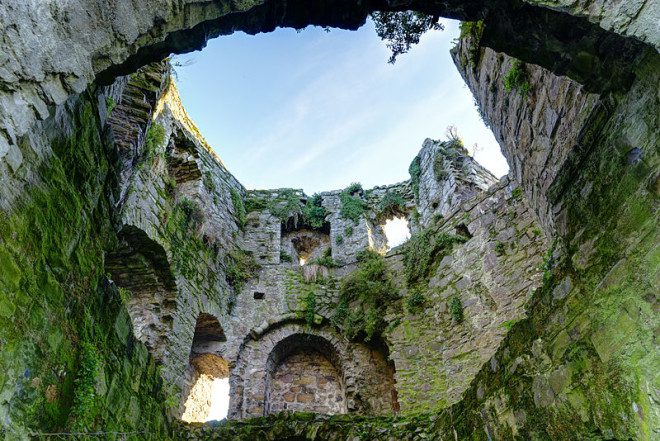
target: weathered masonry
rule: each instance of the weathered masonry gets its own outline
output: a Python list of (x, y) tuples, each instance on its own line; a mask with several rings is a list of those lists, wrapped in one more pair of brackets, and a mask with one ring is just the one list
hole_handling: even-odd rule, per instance
[[(0, 4), (0, 210), (0, 433), (7, 439), (41, 438), (48, 434), (119, 433), (130, 439), (481, 439), (654, 439), (660, 436), (658, 328), (658, 238), (660, 74), (660, 5), (651, 1), (454, 1), (440, 2), (264, 1), (237, 3), (196, 0), (106, 4), (92, 0), (57, 3), (29, 2)], [(466, 20), (452, 56), (510, 164), (511, 174), (498, 181), (467, 154), (459, 139), (426, 140), (410, 166), (410, 180), (366, 190), (358, 184), (310, 196), (297, 189), (247, 190), (224, 166), (182, 108), (165, 55), (198, 49), (210, 38), (240, 30), (253, 33), (314, 24), (355, 29), (373, 11), (410, 10)], [(229, 422), (201, 425), (208, 415), (213, 382), (221, 378), (229, 383)], [(407, 222), (413, 235), (405, 245), (390, 249), (382, 226), (393, 217)]]

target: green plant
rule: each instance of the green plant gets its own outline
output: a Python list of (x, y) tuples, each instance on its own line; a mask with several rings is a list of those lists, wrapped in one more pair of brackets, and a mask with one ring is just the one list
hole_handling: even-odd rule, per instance
[(313, 260), (308, 263), (310, 263), (326, 267), (327, 268), (336, 268), (341, 266), (341, 264), (335, 260), (330, 256), (324, 256)]
[(424, 304), (426, 303), (426, 299), (421, 289), (420, 288), (416, 288), (411, 290), (411, 291), (406, 299), (406, 305), (408, 312), (413, 314), (420, 312), (423, 308)]
[(212, 174), (208, 171), (206, 171), (203, 176), (203, 183), (206, 188), (209, 192), (213, 193), (216, 191), (216, 187)]
[(529, 94), (531, 90), (531, 85), (530, 85), (524, 63), (516, 58), (512, 63), (511, 67), (505, 76), (503, 81), (505, 90), (509, 92), (516, 90), (521, 96), (526, 98)]
[(402, 196), (397, 193), (388, 191), (379, 202), (376, 208), (379, 218), (383, 219), (392, 216), (399, 214), (403, 212), (405, 208), (405, 202)]
[(416, 199), (419, 200), (419, 188), (421, 173), (421, 164), (419, 156), (414, 158), (409, 167), (409, 173), (411, 177), (411, 181), (412, 189)]
[(472, 21), (470, 22), (461, 22), (459, 26), (460, 30), (460, 39), (465, 40), (468, 45), (469, 43), (468, 52), (468, 61), (472, 67), (476, 67), (480, 51), (480, 42), (484, 27), (484, 21)]
[(87, 429), (92, 426), (94, 418), (96, 414), (95, 405), (95, 385), (99, 370), (99, 355), (94, 345), (86, 341), (81, 343), (80, 352), (80, 359), (75, 381), (74, 402), (71, 412), (74, 418), (74, 428), (81, 430)]
[(510, 331), (516, 323), (520, 321), (519, 319), (511, 319), (513, 320), (508, 320), (500, 324), (500, 327), (508, 331)]
[(495, 246), (495, 252), (500, 256), (505, 254), (505, 245), (503, 242), (499, 241), (498, 241)]
[(184, 197), (176, 204), (183, 214), (181, 218), (180, 227), (182, 231), (196, 230), (203, 220), (203, 212), (197, 202), (193, 200)]
[(437, 180), (441, 181), (445, 179), (449, 176), (449, 171), (445, 167), (443, 154), (439, 154), (434, 157), (433, 168), (434, 174)]
[(247, 281), (256, 276), (257, 272), (261, 268), (254, 258), (252, 254), (239, 248), (237, 248), (227, 253), (224, 260), (225, 268), (225, 275), (228, 284), (233, 287), (236, 293), (240, 292)]
[(408, 52), (413, 44), (417, 44), (424, 33), (430, 30), (440, 30), (444, 29), (443, 25), (438, 21), (440, 17), (433, 15), (428, 15), (420, 12), (412, 11), (401, 11), (399, 12), (375, 12), (371, 14), (378, 35), (382, 40), (386, 41), (386, 46), (393, 52), (388, 63), (395, 63), (397, 56)]
[(347, 236), (352, 236), (352, 235), (354, 231), (353, 226), (349, 226), (351, 225), (344, 227), (344, 234)]
[(278, 218), (283, 222), (290, 218), (294, 217), (296, 224), (300, 216), (301, 218), (303, 214), (300, 196), (292, 189), (285, 189), (280, 191), (277, 197), (269, 201), (268, 208), (272, 215)]
[(283, 262), (292, 262), (292, 256), (284, 251), (280, 251), (280, 261)]
[(150, 125), (147, 133), (145, 141), (145, 156), (147, 163), (152, 163), (156, 155), (157, 149), (164, 143), (165, 139), (165, 130), (161, 124), (155, 122)]
[(520, 187), (516, 187), (516, 188), (512, 190), (512, 197), (515, 199), (520, 199), (522, 196), (523, 195), (522, 190)]
[(316, 306), (317, 302), (316, 298), (316, 294), (314, 290), (308, 290), (305, 295), (303, 299), (304, 313), (305, 320), (308, 326), (312, 326), (314, 324), (316, 312)]
[[(353, 183), (340, 194), (340, 200), (341, 204), (340, 213), (343, 218), (351, 220), (357, 224), (365, 211), (365, 203), (359, 194), (362, 190), (360, 183)], [(354, 194), (358, 192), (358, 196)]]
[(434, 231), (429, 227), (413, 235), (405, 245), (403, 249), (404, 253), (404, 272), (406, 277), (406, 281), (409, 287), (413, 287), (417, 284), (426, 282), (435, 266), (444, 256), (450, 252), (454, 244), (466, 242), (467, 237)]
[(303, 216), (304, 222), (312, 228), (319, 229), (323, 227), (327, 213), (326, 209), (322, 205), (322, 198), (320, 194), (315, 194), (308, 199), (303, 209)]
[(233, 206), (234, 206), (235, 214), (238, 226), (242, 229), (244, 229), (247, 221), (247, 216), (245, 206), (242, 198), (238, 191), (234, 188), (230, 188), (230, 194)]
[(165, 185), (165, 189), (168, 197), (173, 197), (175, 193), (177, 184), (175, 178), (171, 177), (168, 173), (163, 179)]
[(116, 106), (116, 102), (112, 96), (106, 96), (105, 100), (106, 108), (108, 116), (110, 115)]
[(339, 233), (336, 237), (335, 242), (338, 245), (342, 245), (344, 241), (344, 237), (340, 234)]
[(391, 275), (383, 256), (371, 250), (364, 250), (357, 255), (358, 265), (357, 270), (347, 276), (341, 281), (339, 289), (339, 301), (332, 321), (342, 329), (350, 339), (361, 337), (368, 342), (381, 333), (385, 326), (384, 318), (386, 306), (398, 297), (396, 290), (391, 280)]
[(121, 300), (123, 304), (125, 304), (131, 299), (133, 295), (131, 291), (127, 289), (120, 287), (118, 289), (118, 293)]
[(268, 199), (263, 197), (258, 196), (251, 194), (249, 194), (245, 201), (244, 205), (247, 213), (255, 211), (260, 211), (268, 208)]
[(452, 297), (450, 301), (449, 308), (450, 314), (452, 318), (456, 323), (460, 323), (463, 321), (464, 315), (462, 303), (458, 297)]

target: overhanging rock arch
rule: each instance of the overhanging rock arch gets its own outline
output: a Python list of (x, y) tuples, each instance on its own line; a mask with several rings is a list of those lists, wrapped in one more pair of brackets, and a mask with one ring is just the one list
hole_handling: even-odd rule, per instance
[[(660, 36), (652, 31), (657, 9), (652, 0), (637, 3), (638, 9), (632, 13), (615, 0), (606, 1), (601, 12), (594, 12), (584, 7), (563, 7), (564, 13), (537, 6), (546, 2), (527, 0), (523, 5), (509, 0), (465, 0), (435, 1), (411, 0), (393, 3), (382, 0), (359, 2), (351, 0), (271, 1), (242, 2), (189, 0), (182, 2), (158, 2), (154, 0), (116, 5), (98, 0), (83, 0), (79, 2), (62, 2), (54, 5), (36, 1), (14, 2), (7, 14), (0, 15), (0, 25), (5, 29), (14, 29), (0, 47), (0, 53), (6, 53), (0, 91), (0, 159), (18, 149), (18, 142), (36, 122), (50, 117), (49, 106), (63, 104), (70, 96), (81, 93), (93, 81), (109, 84), (117, 76), (127, 74), (150, 62), (162, 59), (171, 53), (183, 53), (202, 48), (209, 39), (239, 31), (250, 33), (268, 32), (278, 27), (302, 28), (310, 24), (355, 30), (365, 23), (367, 15), (374, 11), (413, 10), (460, 20), (484, 20), (487, 26), (480, 44), (545, 67), (560, 75), (564, 74), (595, 87), (620, 87), (629, 84), (632, 73), (630, 63), (640, 51), (639, 40), (660, 48)], [(621, 79), (621, 84), (611, 84), (611, 79)], [(590, 68), (584, 70), (585, 54)], [(50, 41), (48, 45), (37, 44), (41, 40)], [(636, 37), (634, 42), (620, 35)], [(613, 29), (615, 33), (605, 32), (603, 28)]]
[(346, 412), (351, 413), (380, 415), (391, 414), (397, 407), (393, 371), (385, 356), (381, 351), (362, 344), (350, 342), (329, 326), (317, 327), (310, 327), (303, 323), (295, 321), (277, 323), (264, 331), (247, 339), (240, 349), (236, 363), (230, 377), (231, 394), (234, 398), (230, 406), (229, 418), (244, 418), (262, 416), (272, 410), (283, 410), (268, 408), (269, 377), (280, 362), (290, 356), (312, 349), (317, 352), (324, 351), (324, 355), (340, 375), (345, 399)]

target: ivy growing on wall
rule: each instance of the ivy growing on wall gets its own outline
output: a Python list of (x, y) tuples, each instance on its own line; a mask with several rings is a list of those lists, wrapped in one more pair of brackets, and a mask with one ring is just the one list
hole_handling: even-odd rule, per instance
[(346, 335), (350, 339), (363, 339), (369, 342), (387, 327), (384, 319), (386, 306), (398, 298), (398, 293), (391, 280), (391, 275), (383, 256), (371, 250), (364, 250), (357, 255), (358, 269), (341, 280), (339, 291), (339, 301), (332, 320)]

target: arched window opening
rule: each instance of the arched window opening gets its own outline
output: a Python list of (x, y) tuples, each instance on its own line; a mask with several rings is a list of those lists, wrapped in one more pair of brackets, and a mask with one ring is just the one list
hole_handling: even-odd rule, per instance
[(407, 220), (404, 217), (400, 216), (388, 219), (382, 227), (387, 240), (387, 247), (388, 251), (395, 247), (405, 243), (411, 236), (409, 225)]
[(226, 338), (217, 318), (209, 314), (201, 313), (197, 320), (190, 356), (190, 363), (186, 373), (186, 378), (183, 408), (182, 420), (188, 422), (204, 422), (214, 420), (220, 420), (226, 418), (228, 412), (230, 396), (229, 381), (229, 364), (220, 354)]
[(301, 267), (328, 254), (330, 250), (330, 243), (329, 234), (319, 231), (303, 229), (286, 233), (282, 238), (281, 249), (286, 255), (291, 256), (293, 262), (297, 262)]

